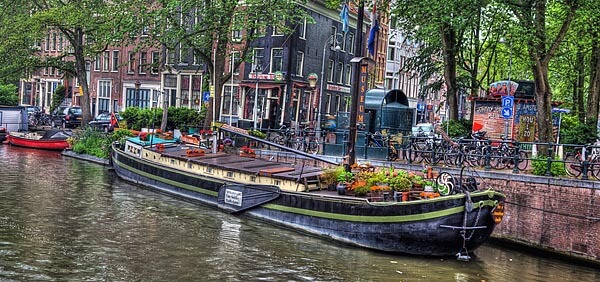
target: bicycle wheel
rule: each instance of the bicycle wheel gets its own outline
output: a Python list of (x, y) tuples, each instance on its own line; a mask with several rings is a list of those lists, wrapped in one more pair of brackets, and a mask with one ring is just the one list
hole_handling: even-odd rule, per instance
[(313, 154), (317, 154), (319, 151), (319, 143), (317, 139), (315, 138), (310, 138), (307, 144), (306, 143), (307, 147), (306, 149), (308, 153)]
[(523, 171), (527, 169), (529, 164), (529, 161), (527, 153), (524, 151), (519, 151), (519, 160), (517, 164), (517, 166), (518, 170)]
[(565, 172), (566, 170), (567, 175), (574, 177), (579, 177), (581, 174), (581, 165), (578, 156), (574, 155), (567, 155), (564, 160)]
[(303, 146), (304, 141), (303, 138), (299, 137), (296, 137), (293, 141), (292, 145), (292, 149), (293, 149), (297, 150), (302, 151), (304, 146)]
[(419, 163), (423, 161), (423, 159), (421, 155), (421, 149), (414, 143), (412, 144), (411, 145), (409, 157), (409, 160), (414, 163)]

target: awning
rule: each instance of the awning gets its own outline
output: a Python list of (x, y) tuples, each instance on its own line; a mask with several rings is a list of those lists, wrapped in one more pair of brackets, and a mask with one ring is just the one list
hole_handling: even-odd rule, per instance
[[(282, 88), (285, 84), (272, 83), (264, 82), (260, 82), (259, 80), (258, 84), (258, 88), (261, 89), (267, 89)], [(238, 85), (241, 87), (246, 87), (255, 89), (257, 85), (257, 83), (255, 82), (243, 82)]]
[(365, 109), (370, 110), (380, 110), (384, 105), (384, 99), (386, 104), (398, 103), (407, 107), (409, 106), (408, 99), (404, 93), (400, 90), (394, 89), (394, 90), (372, 89), (366, 92), (365, 97)]

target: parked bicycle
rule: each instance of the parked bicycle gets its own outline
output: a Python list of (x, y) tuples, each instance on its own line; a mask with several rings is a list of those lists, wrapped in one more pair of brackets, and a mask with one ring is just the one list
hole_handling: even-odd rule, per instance
[(586, 159), (588, 163), (587, 168), (588, 174), (597, 179), (600, 179), (600, 146), (600, 140), (595, 143), (585, 146), (573, 153), (569, 153), (565, 156), (564, 161), (565, 170), (568, 175), (574, 177), (578, 177), (582, 175), (583, 169), (583, 163)]
[(295, 137), (295, 141), (292, 145), (292, 148), (298, 150), (306, 152), (312, 154), (317, 154), (319, 151), (319, 140), (314, 130), (310, 130), (306, 128), (301, 128), (299, 135)]
[(387, 148), (387, 161), (394, 161), (398, 159), (399, 155), (397, 148), (400, 143), (392, 139), (389, 135), (385, 135), (378, 131), (372, 133), (366, 133), (367, 139), (367, 147)]

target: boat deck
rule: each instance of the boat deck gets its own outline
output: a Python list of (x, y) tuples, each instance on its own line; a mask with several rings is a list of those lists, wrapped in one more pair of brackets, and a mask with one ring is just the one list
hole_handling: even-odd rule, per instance
[(193, 150), (190, 155), (187, 151), (195, 149), (195, 147), (183, 144), (169, 144), (159, 151), (156, 147), (146, 148), (152, 151), (159, 153), (166, 157), (169, 157), (202, 165), (223, 169), (264, 176), (274, 176), (278, 178), (291, 180), (308, 179), (316, 179), (322, 172), (324, 168), (301, 164), (297, 165), (286, 163), (281, 163), (258, 158), (248, 157), (220, 152), (214, 154), (206, 151), (202, 154), (194, 154)]

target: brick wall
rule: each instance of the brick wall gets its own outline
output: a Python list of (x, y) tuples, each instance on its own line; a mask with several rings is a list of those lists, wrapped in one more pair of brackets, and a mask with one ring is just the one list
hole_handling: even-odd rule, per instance
[(494, 236), (500, 238), (551, 251), (600, 262), (600, 206), (600, 184), (595, 181), (587, 181), (502, 173), (487, 172), (482, 175), (485, 179), (483, 185), (500, 192), (506, 194), (506, 211), (502, 223), (495, 228)]

